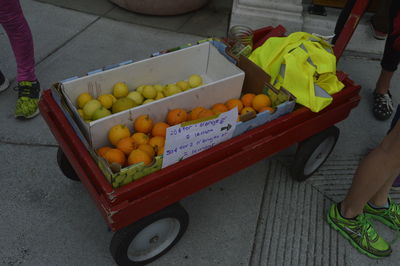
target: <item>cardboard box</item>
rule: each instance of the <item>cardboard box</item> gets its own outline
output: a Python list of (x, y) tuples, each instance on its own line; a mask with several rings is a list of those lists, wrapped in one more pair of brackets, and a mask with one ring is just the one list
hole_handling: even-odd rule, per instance
[(233, 137), (237, 136), (277, 118), (293, 111), (296, 103), (296, 98), (289, 92), (283, 88), (279, 90), (275, 89), (270, 83), (270, 76), (265, 71), (255, 64), (245, 56), (235, 57), (227, 48), (226, 53), (235, 59), (238, 67), (244, 71), (245, 77), (242, 92), (242, 94), (249, 93), (260, 94), (261, 92), (270, 96), (274, 96), (281, 99), (277, 101), (280, 103), (275, 105), (275, 112), (271, 113), (269, 111), (265, 111), (246, 121), (237, 123)]
[[(218, 51), (211, 43), (206, 42), (191, 47), (130, 64), (120, 66), (109, 70), (99, 71), (93, 74), (61, 83), (61, 93), (77, 124), (91, 147), (95, 149), (104, 145), (109, 145), (107, 137), (108, 131), (111, 127), (117, 124), (124, 124), (132, 130), (133, 122), (135, 118), (143, 114), (148, 114), (155, 121), (164, 121), (169, 110), (176, 108), (181, 108), (189, 110), (196, 106), (203, 106), (209, 109), (215, 102), (224, 102), (231, 98), (240, 98), (244, 77), (243, 71), (232, 63), (222, 55)], [(205, 85), (121, 112), (87, 123), (81, 119), (75, 106), (77, 97), (84, 92), (88, 92), (94, 97), (107, 93), (111, 93), (113, 84), (120, 81), (126, 82), (131, 92), (140, 85), (149, 84), (167, 84), (186, 79), (193, 74), (198, 74), (202, 76)]]

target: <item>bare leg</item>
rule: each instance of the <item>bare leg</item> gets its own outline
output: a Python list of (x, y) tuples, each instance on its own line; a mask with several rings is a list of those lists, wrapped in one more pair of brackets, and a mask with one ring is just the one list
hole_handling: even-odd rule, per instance
[(365, 157), (363, 161), (360, 164), (354, 176), (352, 185), (346, 197), (341, 205), (341, 211), (344, 216), (349, 218), (357, 216), (363, 212), (363, 208), (368, 201), (379, 206), (385, 205), (387, 201), (390, 187), (399, 173), (400, 165), (400, 120), (390, 133), (386, 136), (381, 144)]
[(379, 77), (376, 84), (375, 92), (381, 94), (386, 94), (388, 91), (390, 87), (390, 83), (394, 72), (383, 70), (385, 69), (382, 69)]

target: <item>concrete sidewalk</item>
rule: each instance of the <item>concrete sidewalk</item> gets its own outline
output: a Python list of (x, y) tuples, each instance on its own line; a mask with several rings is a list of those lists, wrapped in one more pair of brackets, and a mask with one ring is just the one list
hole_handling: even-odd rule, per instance
[[(176, 246), (152, 265), (327, 265), (397, 265), (400, 260), (399, 243), (392, 244), (393, 253), (388, 259), (372, 260), (357, 252), (351, 245), (328, 226), (325, 217), (328, 206), (344, 197), (359, 161), (368, 149), (376, 146), (388, 130), (389, 122), (377, 122), (371, 115), (371, 94), (377, 76), (380, 70), (376, 49), (362, 56), (347, 55), (341, 59), (338, 68), (350, 74), (351, 78), (362, 86), (360, 105), (354, 109), (349, 117), (337, 125), (341, 130), (341, 135), (332, 155), (316, 174), (305, 182), (299, 183), (289, 178), (288, 167), (293, 157), (294, 146), (272, 157), (263, 160), (181, 201), (190, 216), (190, 222), (187, 232)], [(13, 116), (16, 92), (10, 89), (0, 94), (0, 157), (2, 161), (0, 168), (2, 185), (0, 189), (1, 212), (0, 235), (0, 265), (115, 265), (109, 251), (109, 244), (113, 234), (107, 230), (107, 226), (85, 188), (79, 183), (72, 182), (63, 176), (56, 163), (57, 144), (46, 124), (40, 116), (32, 120), (23, 122), (15, 120)], [(136, 61), (146, 58), (153, 52), (205, 38), (198, 30), (207, 26), (207, 35), (221, 36), (228, 25), (200, 26), (217, 10), (226, 10), (228, 1), (213, 1), (215, 9), (208, 7), (195, 14), (187, 14), (186, 20), (178, 17), (166, 19), (145, 17), (124, 13), (132, 19), (119, 19), (123, 11), (103, 1), (89, 1), (97, 11), (90, 14), (80, 7), (61, 7), (63, 1), (58, 1), (58, 5), (29, 0), (21, 1), (34, 36), (37, 61), (37, 74), (44, 90), (53, 83), (75, 75), (82, 75), (99, 67), (132, 59)], [(15, 78), (15, 61), (5, 33), (0, 28), (0, 68), (11, 79)], [(376, 222), (378, 231), (388, 240), (394, 240), (394, 232)], [(392, 88), (395, 104), (400, 100), (399, 88)], [(396, 200), (400, 199), (400, 194), (395, 191), (391, 196)], [(396, 76), (393, 84), (399, 84), (400, 78)], [(155, 28), (151, 23), (165, 26)], [(175, 30), (168, 27), (167, 19)]]

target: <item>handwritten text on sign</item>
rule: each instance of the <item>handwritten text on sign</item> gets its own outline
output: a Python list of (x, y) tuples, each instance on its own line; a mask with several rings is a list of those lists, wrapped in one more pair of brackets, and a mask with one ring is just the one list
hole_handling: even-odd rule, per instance
[(222, 142), (231, 138), (236, 126), (238, 114), (237, 107), (227, 112), (222, 113), (217, 117), (212, 119), (184, 126), (180, 125), (177, 125), (167, 128), (166, 137), (166, 141), (164, 151), (162, 168), (166, 167), (212, 147)]

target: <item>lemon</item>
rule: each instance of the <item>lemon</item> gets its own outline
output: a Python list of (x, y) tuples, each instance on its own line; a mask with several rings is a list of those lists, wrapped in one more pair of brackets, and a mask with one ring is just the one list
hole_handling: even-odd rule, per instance
[(129, 98), (133, 100), (137, 105), (141, 105), (144, 100), (144, 98), (142, 94), (136, 91), (131, 91), (133, 92), (128, 92), (130, 93), (126, 96)]
[(175, 84), (183, 90), (181, 91), (185, 91), (189, 89), (190, 89), (190, 87), (189, 82), (185, 81), (181, 80), (183, 81), (179, 81)]
[(129, 92), (128, 87), (125, 83), (121, 82), (117, 82), (113, 87), (113, 94), (116, 98), (120, 98), (125, 97), (127, 96)]
[(82, 109), (77, 109), (78, 113), (80, 116), (80, 117), (84, 118), (84, 113)]
[(131, 99), (127, 97), (122, 97), (115, 102), (112, 107), (112, 113), (117, 113), (134, 107), (137, 106), (137, 105), (134, 100)]
[(176, 85), (174, 84), (168, 84), (164, 91), (165, 96), (171, 96), (178, 93), (182, 92), (182, 89)]
[(102, 106), (100, 102), (101, 101), (95, 100), (97, 99), (93, 99), (89, 101), (88, 101), (83, 108), (84, 117), (87, 119), (91, 119), (93, 114), (96, 110)]
[(77, 101), (77, 105), (79, 108), (83, 108), (86, 103), (91, 100), (92, 100), (92, 96), (89, 93), (85, 92), (83, 93), (82, 93), (78, 96)]
[(143, 88), (144, 90), (145, 85), (142, 85), (138, 87), (137, 86), (136, 91), (137, 91), (142, 94), (143, 92)]
[(191, 88), (194, 88), (199, 86), (202, 85), (203, 81), (201, 76), (196, 74), (194, 74), (189, 77), (188, 82)]
[(158, 92), (163, 92), (164, 86), (160, 85), (161, 84), (157, 84), (153, 86), (156, 90)]
[(146, 99), (143, 103), (143, 105), (154, 101), (154, 99)]
[(149, 99), (154, 99), (156, 96), (157, 92), (155, 88), (153, 88), (155, 87), (151, 85), (148, 85), (144, 86), (142, 95), (146, 98)]
[(100, 95), (97, 99), (101, 103), (103, 107), (107, 109), (111, 108), (114, 101), (113, 98), (115, 97), (110, 94), (102, 94), (104, 95)]
[(155, 98), (153, 99), (157, 100), (165, 97), (163, 93), (161, 92), (157, 92), (157, 94)]

